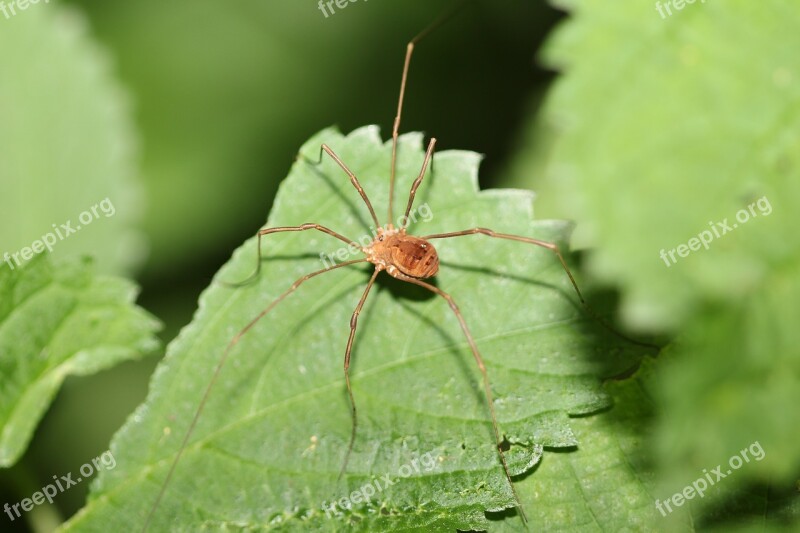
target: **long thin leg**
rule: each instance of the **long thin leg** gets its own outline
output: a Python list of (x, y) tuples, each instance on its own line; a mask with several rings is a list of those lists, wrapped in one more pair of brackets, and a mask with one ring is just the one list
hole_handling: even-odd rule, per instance
[(323, 151), (329, 155), (343, 170), (349, 177), (351, 182), (358, 192), (367, 206), (376, 228), (380, 227), (378, 220), (372, 205), (365, 191), (355, 175), (338, 156), (327, 144), (323, 143), (320, 148), (320, 154), (317, 162), (312, 164), (319, 164), (321, 161)]
[(357, 412), (351, 385), (349, 374), (350, 359), (359, 315), (377, 276), (380, 271), (377, 267), (373, 273), (358, 304), (351, 317), (350, 324), (350, 332), (347, 344), (344, 361), (344, 371), (348, 393), (352, 410), (352, 417), (351, 436), (349, 444), (339, 476), (339, 480), (346, 470), (355, 440), (357, 428)]
[(302, 231), (314, 229), (332, 236), (350, 245), (354, 245), (360, 249), (362, 248), (358, 243), (324, 226), (313, 223), (307, 223), (297, 226), (292, 226), (260, 229), (257, 235), (257, 264), (255, 272), (243, 281), (234, 283), (228, 282), (220, 282), (224, 285), (231, 287), (237, 287), (248, 284), (260, 274), (262, 262), (262, 254), (261, 241), (262, 237), (273, 233)]
[(465, 5), (465, 2), (459, 2), (455, 7), (441, 16), (429, 26), (413, 38), (407, 45), (401, 81), (396, 115), (393, 123), (392, 138), (392, 144), (388, 206), (388, 223), (391, 223), (393, 219), (393, 201), (396, 166), (397, 144), (401, 119), (406, 86), (411, 58), (416, 44), (427, 35), (455, 14), (459, 9)]
[(436, 141), (436, 138), (431, 138), (423, 162), (422, 167), (418, 176), (413, 183), (410, 192), (406, 210), (402, 221), (401, 228), (406, 228), (408, 224), (409, 216), (417, 190), (423, 179), (428, 165), (432, 157)]
[(477, 234), (482, 234), (491, 237), (510, 240), (532, 244), (551, 250), (557, 257), (570, 280), (581, 302), (585, 306), (586, 303), (568, 266), (559, 248), (556, 244), (537, 239), (509, 234), (495, 232), (492, 230), (484, 228), (473, 228), (466, 230), (429, 235), (421, 238), (428, 240), (433, 239), (440, 239)]
[(449, 294), (435, 286), (419, 279), (395, 272), (393, 276), (404, 281), (418, 285), (444, 298), (448, 303), (458, 320), (482, 375), (482, 379), (487, 402), (491, 417), (492, 426), (496, 441), (497, 448), (506, 477), (513, 494), (523, 521), (528, 522), (522, 506), (521, 501), (513, 484), (502, 447), (502, 441), (498, 427), (488, 373), (473, 337), (455, 301)]
[(651, 349), (660, 350), (659, 346), (632, 338), (618, 331), (609, 323), (594, 311), (585, 300), (558, 246), (554, 243), (532, 238), (509, 234), (498, 233), (486, 228), (473, 228), (467, 230), (430, 235), (423, 237), (425, 239), (440, 239), (477, 234), (482, 234), (491, 237), (521, 242), (531, 244), (545, 248), (552, 251), (557, 257), (568, 277), (584, 309), (592, 318), (596, 320), (605, 328), (612, 333), (620, 338), (637, 345)]
[(149, 512), (142, 529), (142, 533), (146, 531), (173, 475), (179, 461), (197, 424), (200, 416), (206, 404), (213, 386), (216, 382), (223, 366), (227, 360), (233, 348), (246, 333), (259, 321), (302, 284), (306, 281), (321, 274), (350, 265), (366, 262), (366, 259), (358, 259), (337, 264), (329, 268), (318, 270), (303, 276), (295, 281), (288, 290), (281, 294), (236, 334), (227, 345), (213, 372), (210, 382), (206, 388), (196, 411), (183, 439), (155, 501)]

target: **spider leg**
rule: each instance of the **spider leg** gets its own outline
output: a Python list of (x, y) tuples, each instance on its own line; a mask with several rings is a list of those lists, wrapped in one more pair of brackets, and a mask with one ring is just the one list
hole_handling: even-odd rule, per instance
[(256, 271), (243, 281), (234, 283), (221, 281), (222, 284), (229, 287), (240, 287), (250, 283), (260, 275), (262, 261), (262, 250), (261, 243), (262, 237), (273, 233), (286, 232), (294, 232), (314, 229), (334, 237), (350, 245), (354, 245), (359, 249), (363, 248), (359, 244), (344, 236), (324, 226), (313, 223), (306, 223), (299, 226), (293, 226), (269, 228), (261, 229), (257, 234), (257, 262)]
[(311, 162), (312, 165), (317, 165), (321, 163), (323, 151), (331, 157), (349, 177), (351, 182), (362, 198), (367, 207), (374, 222), (376, 228), (381, 227), (372, 205), (365, 191), (356, 176), (338, 156), (327, 144), (323, 143), (320, 148), (319, 156), (317, 162)]
[(456, 237), (468, 235), (481, 234), (494, 238), (504, 239), (531, 244), (545, 248), (553, 252), (557, 257), (568, 277), (586, 313), (601, 324), (605, 328), (618, 337), (634, 344), (659, 351), (660, 347), (650, 343), (637, 340), (630, 337), (618, 331), (610, 324), (593, 310), (585, 300), (557, 244), (533, 238), (496, 232), (486, 228), (472, 228), (466, 230), (429, 235), (422, 238), (427, 240), (434, 239), (440, 239)]
[(418, 176), (413, 183), (410, 192), (405, 214), (400, 225), (401, 230), (402, 229), (406, 228), (408, 224), (409, 216), (417, 190), (423, 179), (428, 165), (432, 158), (433, 152), (435, 145), (436, 139), (431, 137), (420, 172)]
[(490, 237), (517, 241), (536, 245), (550, 250), (555, 254), (569, 278), (582, 304), (586, 303), (564, 258), (558, 246), (554, 243), (532, 238), (509, 234), (501, 233), (485, 228), (472, 228), (466, 230), (429, 235), (421, 238), (428, 240), (431, 239), (437, 239), (450, 238), (467, 235), (482, 234)]
[(390, 177), (388, 207), (388, 221), (391, 222), (393, 218), (393, 206), (394, 188), (396, 169), (397, 146), (405, 93), (411, 58), (416, 44), (431, 32), (455, 15), (461, 8), (465, 6), (466, 2), (460, 2), (453, 7), (450, 11), (443, 14), (429, 26), (410, 40), (407, 45), (401, 81), (396, 114), (393, 124), (392, 135), (392, 145), (390, 169)]
[(282, 301), (306, 281), (321, 274), (340, 268), (351, 265), (366, 262), (366, 259), (358, 259), (337, 264), (328, 268), (315, 271), (299, 278), (284, 292), (275, 299), (233, 337), (226, 347), (214, 370), (210, 380), (180, 445), (179, 449), (170, 466), (169, 470), (154, 503), (150, 509), (143, 526), (142, 532), (146, 531), (173, 475), (179, 461), (195, 428), (209, 397), (211, 390), (218, 378), (222, 368), (226, 362), (232, 350), (243, 336)]
[(350, 332), (346, 348), (344, 360), (344, 371), (348, 393), (351, 405), (352, 420), (351, 435), (350, 441), (348, 447), (338, 479), (345, 473), (354, 444), (357, 430), (357, 412), (351, 385), (349, 373), (350, 359), (359, 315), (377, 276), (380, 271), (377, 267), (373, 273), (351, 317), (350, 324)]
[(466, 338), (481, 373), (485, 394), (491, 417), (492, 426), (496, 441), (497, 448), (506, 477), (512, 492), (522, 519), (527, 524), (527, 518), (523, 509), (522, 504), (512, 481), (504, 453), (502, 449), (502, 441), (498, 427), (490, 384), (487, 370), (473, 337), (454, 299), (446, 292), (422, 280), (405, 275), (396, 271), (392, 275), (399, 279), (422, 287), (444, 298), (454, 313)]

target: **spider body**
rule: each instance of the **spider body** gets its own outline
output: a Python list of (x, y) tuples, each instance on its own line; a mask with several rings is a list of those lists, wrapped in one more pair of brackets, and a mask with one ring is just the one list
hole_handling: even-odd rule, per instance
[(407, 234), (405, 228), (396, 229), (390, 224), (385, 228), (379, 228), (376, 238), (364, 250), (367, 260), (375, 265), (378, 270), (386, 270), (388, 274), (396, 278), (400, 278), (404, 275), (419, 279), (424, 279), (432, 277), (438, 272), (439, 264), (438, 255), (434, 246), (427, 240)]

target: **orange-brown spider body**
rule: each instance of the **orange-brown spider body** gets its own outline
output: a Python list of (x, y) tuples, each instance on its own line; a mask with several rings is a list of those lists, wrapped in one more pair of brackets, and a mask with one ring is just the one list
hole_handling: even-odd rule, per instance
[(375, 265), (377, 269), (384, 270), (393, 277), (400, 278), (402, 274), (419, 279), (430, 278), (438, 272), (439, 266), (438, 255), (434, 246), (427, 240), (407, 234), (405, 228), (396, 229), (390, 224), (385, 228), (379, 228), (375, 239), (364, 250), (367, 260)]

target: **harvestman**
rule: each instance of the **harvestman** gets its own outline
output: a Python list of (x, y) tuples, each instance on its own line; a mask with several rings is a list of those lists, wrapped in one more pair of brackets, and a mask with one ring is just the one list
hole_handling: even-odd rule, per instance
[(314, 223), (261, 229), (257, 234), (258, 254), (256, 272), (245, 283), (260, 273), (262, 259), (261, 238), (274, 233), (315, 230), (331, 236), (359, 249), (366, 256), (362, 259), (351, 260), (309, 273), (296, 280), (291, 287), (274, 300), (231, 339), (216, 367), (155, 502), (148, 515), (142, 531), (146, 530), (194, 429), (220, 371), (232, 349), (251, 328), (306, 281), (323, 273), (351, 265), (370, 262), (375, 268), (351, 317), (350, 332), (344, 355), (344, 374), (351, 407), (352, 421), (351, 437), (340, 474), (345, 472), (355, 442), (357, 427), (357, 412), (349, 375), (350, 358), (359, 316), (377, 276), (383, 271), (395, 278), (421, 287), (445, 299), (454, 313), (466, 338), (480, 371), (499, 457), (522, 519), (527, 521), (521, 503), (511, 478), (503, 450), (503, 441), (498, 428), (487, 370), (471, 333), (455, 301), (449, 294), (424, 280), (435, 276), (439, 267), (438, 255), (431, 241), (477, 234), (531, 244), (548, 249), (557, 257), (584, 307), (588, 307), (560, 250), (556, 244), (528, 237), (495, 232), (486, 228), (473, 228), (418, 237), (409, 235), (406, 230), (416, 192), (422, 181), (433, 156), (436, 138), (429, 141), (420, 172), (412, 184), (402, 225), (396, 228), (391, 223), (399, 129), (411, 56), (415, 46), (439, 21), (412, 39), (407, 45), (396, 114), (393, 125), (388, 211), (388, 223), (382, 227), (366, 193), (355, 175), (327, 144), (322, 144), (318, 164), (326, 152), (347, 175), (364, 202), (377, 229), (377, 236), (365, 247), (327, 227)]

